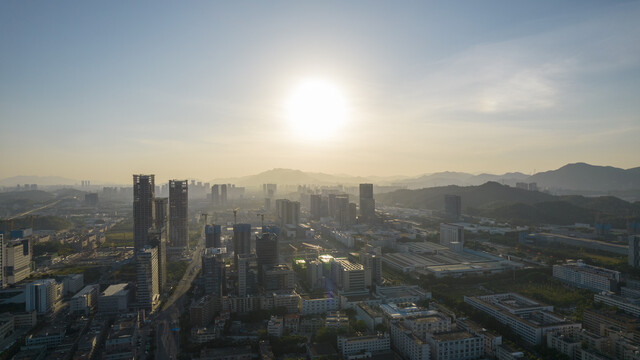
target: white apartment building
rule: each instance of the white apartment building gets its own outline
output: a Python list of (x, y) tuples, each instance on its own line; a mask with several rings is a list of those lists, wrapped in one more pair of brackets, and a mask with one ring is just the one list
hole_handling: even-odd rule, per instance
[(334, 297), (330, 294), (326, 294), (326, 296), (321, 298), (310, 298), (309, 296), (305, 296), (301, 297), (301, 315), (305, 316), (306, 315), (323, 314), (328, 312), (335, 311), (339, 310), (339, 299)]
[(344, 357), (351, 355), (360, 353), (364, 351), (372, 353), (385, 352), (390, 350), (390, 338), (388, 333), (378, 333), (377, 335), (357, 336), (349, 337), (339, 336), (337, 340), (338, 350), (342, 355)]
[(69, 311), (70, 315), (81, 314), (85, 315), (89, 315), (92, 310), (96, 307), (98, 295), (99, 285), (88, 285), (78, 292), (70, 299), (69, 304)]
[(437, 333), (427, 337), (426, 340), (431, 346), (432, 360), (468, 360), (481, 358), (484, 354), (484, 346), (482, 338), (471, 334), (465, 331), (453, 331), (441, 333)]
[(410, 329), (406, 328), (402, 322), (398, 322), (390, 326), (392, 344), (394, 349), (401, 354), (404, 359), (409, 360), (430, 360), (430, 345), (414, 334)]
[(635, 299), (627, 298), (616, 295), (612, 293), (604, 293), (596, 294), (594, 296), (594, 302), (601, 302), (604, 304), (617, 307), (619, 311), (621, 311), (635, 316), (640, 318), (640, 299)]
[(587, 289), (598, 292), (603, 291), (616, 291), (621, 278), (620, 272), (599, 267), (588, 265), (581, 261), (569, 262), (563, 265), (553, 265), (553, 277), (574, 286)]
[(25, 287), (25, 297), (26, 311), (29, 312), (34, 310), (39, 314), (44, 314), (52, 310), (55, 304), (59, 299), (61, 295), (61, 286), (57, 284), (54, 279), (44, 279), (42, 280), (37, 280), (30, 283)]

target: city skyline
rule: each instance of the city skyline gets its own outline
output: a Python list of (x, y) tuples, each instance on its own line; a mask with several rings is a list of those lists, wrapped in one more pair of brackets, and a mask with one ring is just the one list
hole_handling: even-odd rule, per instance
[[(479, 3), (408, 3), (400, 7), (385, 2), (230, 4), (201, 2), (116, 4), (58, 3), (0, 3), (1, 43), (5, 56), (0, 59), (0, 150), (7, 155), (1, 161), (5, 177), (20, 175), (48, 175), (125, 184), (132, 173), (154, 173), (160, 178), (197, 178), (202, 180), (249, 175), (274, 168), (288, 168), (327, 173), (360, 176), (416, 175), (442, 171), (487, 172), (491, 173), (544, 171), (579, 162), (628, 168), (637, 167), (640, 105), (636, 102), (640, 73), (640, 43), (637, 39), (640, 5), (638, 1), (557, 3), (553, 2), (518, 3), (496, 1)], [(336, 106), (322, 116), (342, 118), (327, 130), (321, 117), (306, 124), (309, 108)], [(309, 104), (315, 95), (323, 102)]]

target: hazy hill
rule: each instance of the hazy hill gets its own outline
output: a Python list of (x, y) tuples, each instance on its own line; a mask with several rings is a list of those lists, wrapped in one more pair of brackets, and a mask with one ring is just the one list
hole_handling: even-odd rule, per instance
[(463, 210), (469, 207), (476, 208), (486, 208), (515, 203), (522, 203), (529, 204), (546, 201), (551, 201), (556, 198), (551, 195), (543, 193), (524, 190), (511, 187), (494, 182), (488, 182), (482, 185), (462, 187), (453, 185), (449, 186), (427, 188), (415, 190), (399, 190), (376, 196), (376, 201), (390, 205), (398, 205), (415, 208), (427, 208), (437, 210), (444, 210), (444, 195), (449, 194), (460, 195), (462, 199)]
[(567, 189), (583, 191), (594, 191), (607, 192), (617, 190), (625, 190), (640, 189), (640, 167), (632, 168), (627, 170), (608, 166), (597, 166), (584, 163), (567, 164), (559, 169), (537, 173), (527, 179), (528, 182), (536, 182), (538, 186), (544, 188)]
[(346, 185), (356, 185), (360, 183), (370, 182), (370, 178), (358, 177), (347, 175), (334, 175), (321, 173), (305, 172), (300, 170), (276, 168), (258, 174), (237, 178), (217, 179), (211, 180), (211, 183), (233, 183), (240, 186), (260, 186), (265, 183), (272, 183), (286, 185), (301, 185), (305, 184), (328, 185), (335, 185), (339, 184)]
[(523, 190), (492, 182), (488, 182), (482, 185), (465, 187), (451, 186), (428, 188), (416, 190), (399, 190), (384, 194), (377, 195), (376, 200), (382, 204), (416, 208), (425, 208), (444, 211), (444, 195), (449, 194), (460, 195), (464, 213), (512, 221), (517, 224), (541, 223), (570, 224), (578, 222), (593, 223), (597, 214), (602, 221), (609, 222), (619, 227), (623, 227), (625, 219), (628, 213), (634, 219), (640, 217), (640, 203), (630, 203), (612, 196), (594, 197), (572, 196), (556, 196), (540, 192)]
[(416, 189), (430, 187), (451, 185), (464, 186), (480, 185), (489, 181), (493, 181), (510, 185), (515, 185), (515, 183), (527, 179), (527, 175), (517, 172), (513, 172), (500, 175), (489, 174), (485, 173), (477, 175), (461, 172), (450, 172), (442, 172), (430, 174), (426, 174), (416, 178), (412, 178), (396, 181), (395, 184), (406, 186), (411, 189)]

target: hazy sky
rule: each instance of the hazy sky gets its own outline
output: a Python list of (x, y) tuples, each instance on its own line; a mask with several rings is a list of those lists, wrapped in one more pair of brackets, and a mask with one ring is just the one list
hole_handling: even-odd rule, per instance
[[(640, 165), (640, 1), (478, 1), (465, 2), (281, 1), (170, 1), (2, 1), (0, 9), (0, 178), (16, 175), (53, 175), (128, 183), (132, 173), (155, 173), (160, 178), (213, 178), (246, 175), (276, 167), (358, 175), (418, 174), (446, 170), (471, 172), (544, 171), (577, 161), (628, 168)], [(298, 84), (308, 78), (321, 79), (336, 86), (348, 107), (346, 121), (324, 137), (299, 137), (285, 117), (284, 105)]]

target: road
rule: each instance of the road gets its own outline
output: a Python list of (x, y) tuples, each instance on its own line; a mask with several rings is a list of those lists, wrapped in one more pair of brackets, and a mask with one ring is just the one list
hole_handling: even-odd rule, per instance
[(48, 208), (57, 204), (63, 200), (67, 199), (72, 197), (65, 197), (48, 204), (47, 204), (35, 209), (32, 209), (22, 213), (14, 215), (14, 216), (7, 218), (7, 220), (13, 220), (18, 218), (23, 217), (31, 213)]
[(182, 278), (179, 282), (174, 291), (167, 301), (164, 306), (152, 320), (156, 325), (156, 352), (155, 358), (158, 360), (176, 360), (179, 347), (179, 331), (173, 331), (170, 329), (179, 328), (179, 321), (180, 315), (185, 306), (186, 297), (186, 293), (189, 289), (198, 272), (192, 270), (201, 263), (202, 250), (204, 249), (204, 228), (203, 233), (192, 257), (192, 261), (189, 264)]

